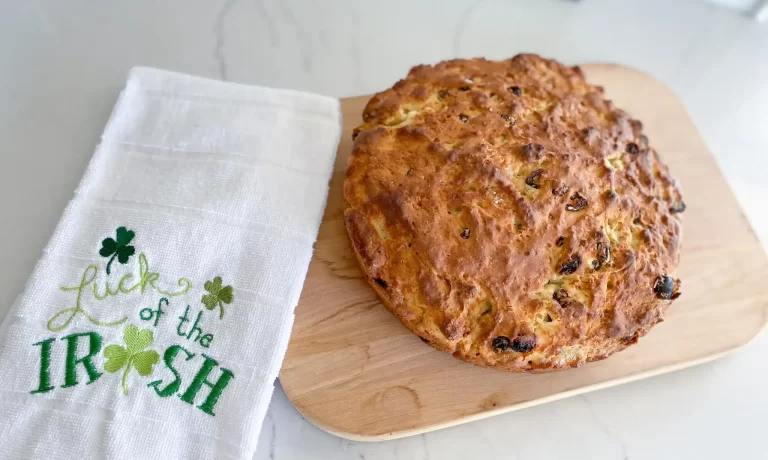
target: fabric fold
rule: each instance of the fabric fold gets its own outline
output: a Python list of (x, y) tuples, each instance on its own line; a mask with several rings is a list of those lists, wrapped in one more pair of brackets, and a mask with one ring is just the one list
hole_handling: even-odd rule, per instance
[(0, 354), (0, 438), (3, 442), (0, 458), (224, 458), (239, 459), (252, 457), (290, 334), (294, 309), (300, 294), (323, 213), (341, 129), (339, 100), (310, 94), (227, 83), (154, 69), (134, 68), (131, 73), (84, 176), (28, 282), (3, 325)]

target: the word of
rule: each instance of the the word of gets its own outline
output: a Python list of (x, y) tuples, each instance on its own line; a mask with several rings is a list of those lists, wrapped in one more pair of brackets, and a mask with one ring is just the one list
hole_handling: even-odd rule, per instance
[(152, 326), (157, 327), (159, 321), (162, 314), (166, 313), (162, 308), (163, 302), (167, 307), (169, 304), (169, 300), (163, 296), (158, 303), (157, 310), (153, 310), (148, 307), (141, 310), (139, 314), (140, 318), (145, 321), (150, 321), (154, 316), (155, 320)]

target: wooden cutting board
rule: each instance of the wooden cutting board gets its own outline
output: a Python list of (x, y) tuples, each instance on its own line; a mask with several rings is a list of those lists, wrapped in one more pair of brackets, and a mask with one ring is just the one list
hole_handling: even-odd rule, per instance
[(300, 302), (296, 310), (295, 324), (279, 379), (289, 399), (310, 422), (329, 432), (352, 440), (373, 441), (413, 435), (671, 371), (712, 360), (747, 343), (763, 329), (768, 309), (768, 259), (683, 105), (667, 87), (643, 73), (613, 65), (585, 65), (589, 81), (605, 86), (608, 98), (643, 122), (653, 145), (661, 152), (682, 185), (688, 207), (684, 216), (683, 249), (679, 271), (683, 295), (669, 308), (667, 318), (634, 346), (606, 360), (567, 371), (540, 375), (512, 374), (475, 367), (425, 345), (382, 306), (364, 280), (348, 244), (342, 216), (342, 186), (351, 144), (351, 130), (358, 125), (368, 96), (342, 100), (344, 128), (326, 210)]

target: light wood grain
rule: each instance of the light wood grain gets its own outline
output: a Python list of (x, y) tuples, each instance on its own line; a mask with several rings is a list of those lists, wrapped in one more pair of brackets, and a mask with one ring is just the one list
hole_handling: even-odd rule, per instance
[(342, 185), (351, 143), (351, 130), (358, 125), (367, 97), (343, 99), (344, 131), (331, 184), (329, 200), (299, 305), (292, 336), (279, 378), (288, 398), (308, 420), (325, 430), (349, 439), (372, 441), (412, 435), (678, 369), (713, 359), (748, 343), (764, 326), (768, 309), (768, 260), (707, 148), (679, 100), (659, 82), (640, 72), (613, 65), (588, 65), (584, 67), (590, 81), (605, 86), (608, 98), (643, 121), (652, 144), (660, 151), (681, 183), (688, 208), (684, 216), (683, 251), (679, 271), (683, 295), (668, 311), (667, 318), (636, 345), (604, 361), (563, 372), (537, 375), (511, 374), (475, 367), (428, 347), (406, 329), (379, 302), (372, 289), (366, 284), (348, 245), (342, 217)]

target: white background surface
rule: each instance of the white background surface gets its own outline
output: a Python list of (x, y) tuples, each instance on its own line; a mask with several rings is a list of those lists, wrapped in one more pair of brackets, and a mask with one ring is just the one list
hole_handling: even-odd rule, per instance
[[(768, 187), (764, 178), (768, 167), (768, 24), (757, 24), (730, 11), (696, 0), (593, 0), (439, 1), (391, 0), (387, 2), (240, 0), (134, 0), (122, 2), (75, 0), (0, 0), (0, 285), (0, 316), (4, 315), (32, 269), (83, 172), (130, 67), (147, 65), (240, 82), (312, 91), (333, 96), (366, 94), (388, 87), (414, 65), (454, 57), (506, 58), (522, 51), (536, 52), (571, 63), (614, 62), (640, 68), (667, 83), (685, 103), (763, 242), (768, 238)], [(747, 347), (726, 358), (699, 367), (412, 438), (373, 444), (350, 442), (322, 432), (303, 420), (278, 388), (261, 434), (257, 459), (528, 459), (677, 459), (768, 458), (768, 334), (763, 334)]]

